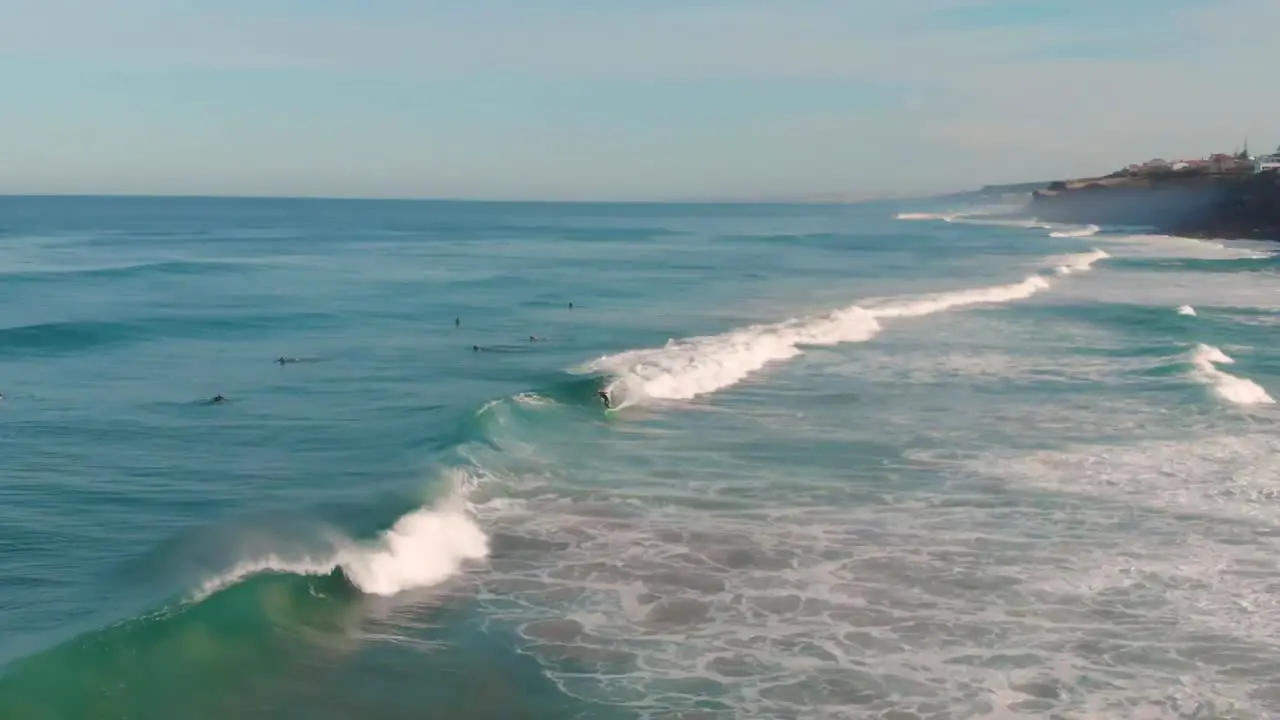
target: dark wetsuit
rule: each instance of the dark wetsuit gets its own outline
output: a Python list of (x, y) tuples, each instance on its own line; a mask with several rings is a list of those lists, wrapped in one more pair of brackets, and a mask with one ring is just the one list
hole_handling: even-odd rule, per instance
[(597, 394), (602, 400), (605, 408), (611, 408), (611, 401), (609, 396), (606, 391), (598, 391)]

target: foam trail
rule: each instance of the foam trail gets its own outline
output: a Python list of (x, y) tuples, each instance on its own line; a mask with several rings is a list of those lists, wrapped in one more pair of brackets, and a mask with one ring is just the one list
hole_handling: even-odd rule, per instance
[(1071, 238), (1088, 237), (1093, 235), (1100, 231), (1100, 227), (1096, 225), (1091, 224), (1082, 228), (1070, 230), (1063, 230), (1051, 232), (1049, 237), (1060, 238)]
[(1143, 254), (1158, 257), (1218, 259), (1266, 259), (1270, 254), (1244, 248), (1230, 247), (1221, 243), (1194, 238), (1155, 234), (1131, 234), (1129, 235), (1111, 235), (1106, 237), (1108, 242), (1122, 243)]
[(735, 384), (771, 362), (789, 359), (801, 354), (800, 345), (831, 345), (847, 342), (862, 342), (872, 337), (881, 329), (874, 317), (864, 309), (855, 306), (807, 320), (790, 320), (782, 323), (752, 326), (720, 335), (699, 337), (678, 341), (669, 341), (664, 347), (629, 351), (597, 359), (579, 368), (579, 372), (602, 372), (616, 376), (606, 389), (615, 407), (631, 406), (644, 398), (686, 400)]
[[(954, 308), (978, 304), (1002, 303), (1024, 299), (1050, 287), (1050, 280), (1041, 274), (1033, 274), (1014, 284), (964, 290), (867, 307), (856, 305), (817, 317), (766, 325), (756, 325), (719, 335), (669, 341), (661, 348), (634, 350), (600, 358), (576, 368), (574, 372), (607, 374), (615, 377), (606, 388), (614, 408), (628, 407), (646, 399), (687, 400), (736, 384), (769, 363), (786, 360), (802, 354), (801, 346), (862, 342), (876, 335), (881, 330), (880, 319), (924, 316)], [(1109, 256), (1098, 249), (1088, 253), (1060, 258), (1059, 275), (1087, 270), (1095, 261)]]
[(904, 213), (898, 213), (895, 217), (899, 220), (923, 221), (938, 220), (950, 222), (957, 216), (955, 214), (939, 213), (916, 213), (906, 212)]
[(985, 217), (980, 214), (965, 214), (954, 217), (947, 221), (961, 224), (1028, 229), (1049, 229), (1054, 226), (1034, 218), (1024, 219), (990, 218)]
[(388, 596), (410, 589), (436, 585), (457, 573), (465, 561), (484, 559), (488, 554), (488, 538), (473, 519), (466, 505), (464, 484), (468, 478), (455, 477), (455, 491), (435, 506), (421, 508), (405, 515), (373, 541), (364, 544), (340, 537), (331, 550), (316, 557), (287, 558), (271, 554), (243, 562), (202, 584), (195, 593), (196, 601), (254, 575), (270, 573), (321, 576), (340, 569), (351, 584), (365, 593)]
[(1029, 276), (1021, 282), (1013, 284), (938, 294), (899, 304), (892, 304), (878, 307), (868, 310), (872, 317), (879, 318), (918, 317), (958, 307), (976, 304), (999, 303), (1025, 299), (1050, 286), (1049, 280), (1037, 274)]
[(1200, 343), (1192, 353), (1191, 360), (1198, 380), (1212, 386), (1215, 392), (1220, 398), (1237, 405), (1274, 404), (1275, 400), (1268, 394), (1264, 388), (1251, 380), (1232, 375), (1218, 369), (1217, 364), (1231, 364), (1235, 361), (1216, 347)]
[(1196, 316), (1197, 314), (1196, 310), (1192, 306), (1188, 305), (1182, 305), (1177, 308), (1177, 314), (1185, 316)]
[(1095, 248), (1091, 252), (1065, 256), (1055, 268), (1056, 273), (1063, 276), (1086, 271), (1090, 269), (1097, 261), (1111, 257), (1107, 252)]

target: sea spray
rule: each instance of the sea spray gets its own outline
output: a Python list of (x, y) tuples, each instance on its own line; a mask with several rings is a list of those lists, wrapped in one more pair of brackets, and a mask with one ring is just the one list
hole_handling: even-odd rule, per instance
[(904, 213), (900, 213), (895, 216), (897, 220), (920, 221), (939, 221), (950, 222), (957, 216), (955, 214), (945, 213), (929, 213), (908, 212)]
[(409, 589), (436, 585), (457, 573), (465, 562), (484, 559), (489, 553), (488, 538), (475, 521), (467, 506), (467, 496), (477, 480), (465, 471), (452, 470), (453, 491), (434, 505), (420, 508), (400, 517), (393, 526), (372, 540), (363, 542), (340, 536), (330, 538), (330, 548), (312, 555), (290, 556), (270, 553), (242, 561), (202, 583), (191, 599), (197, 601), (252, 576), (263, 574), (288, 574), (321, 576), (340, 571), (353, 586), (365, 593), (390, 596)]

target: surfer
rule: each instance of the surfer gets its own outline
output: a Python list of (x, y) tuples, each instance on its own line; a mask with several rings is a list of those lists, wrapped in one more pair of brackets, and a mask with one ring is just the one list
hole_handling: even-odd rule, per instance
[(211, 399), (210, 404), (220, 404), (225, 402), (226, 398), (221, 394), (217, 394)]
[(481, 351), (481, 348), (477, 345), (473, 345), (473, 352), (477, 352)]
[(574, 304), (571, 300), (568, 305), (569, 309), (572, 310), (574, 309)]
[(455, 321), (455, 328), (460, 328), (460, 318), (456, 316)]
[(606, 390), (601, 390), (596, 393), (602, 400), (603, 404), (606, 409), (611, 409), (611, 400)]

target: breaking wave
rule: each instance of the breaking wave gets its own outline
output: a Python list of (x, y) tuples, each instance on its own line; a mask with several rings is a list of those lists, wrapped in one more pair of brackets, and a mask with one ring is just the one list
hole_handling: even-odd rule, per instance
[(918, 221), (941, 221), (950, 222), (956, 218), (957, 214), (947, 213), (932, 213), (910, 212), (899, 213), (894, 217), (899, 220)]
[(1050, 287), (1050, 281), (1042, 275), (1032, 274), (1019, 283), (928, 295), (909, 301), (875, 307), (870, 311), (874, 317), (883, 318), (919, 317), (959, 307), (978, 304), (1001, 303), (1025, 299)]
[(475, 482), (462, 471), (455, 471), (454, 490), (436, 505), (421, 508), (400, 517), (393, 526), (370, 542), (360, 542), (347, 538), (334, 539), (332, 548), (315, 556), (287, 557), (271, 554), (245, 560), (202, 583), (192, 599), (197, 601), (252, 576), (263, 574), (291, 574), (309, 576), (323, 576), (338, 572), (354, 587), (367, 594), (389, 596), (406, 590), (439, 584), (458, 572), (465, 562), (484, 559), (489, 553), (488, 538), (472, 517), (466, 503), (467, 490)]
[(1089, 224), (1084, 227), (1070, 230), (1059, 230), (1050, 233), (1050, 237), (1059, 238), (1072, 238), (1089, 237), (1099, 232), (1101, 227), (1093, 224)]
[(1111, 257), (1107, 252), (1095, 248), (1091, 252), (1069, 255), (1060, 259), (1060, 263), (1055, 268), (1055, 272), (1059, 275), (1068, 275), (1089, 270), (1097, 261)]
[[(964, 306), (1003, 303), (1025, 299), (1051, 286), (1050, 278), (1037, 272), (1016, 283), (849, 306), (823, 315), (771, 324), (755, 325), (718, 335), (672, 340), (660, 348), (632, 350), (599, 358), (573, 370), (582, 374), (602, 374), (612, 378), (604, 387), (614, 408), (626, 407), (648, 400), (689, 400), (736, 384), (770, 363), (787, 360), (802, 354), (804, 345), (826, 346), (870, 340), (882, 329), (879, 320), (924, 316)], [(1098, 249), (1088, 253), (1059, 258), (1055, 270), (1059, 276), (1088, 270), (1096, 261), (1109, 256)]]
[(1185, 316), (1195, 316), (1197, 315), (1196, 311), (1193, 306), (1187, 305), (1181, 305), (1176, 309), (1177, 314)]
[(1198, 380), (1212, 387), (1216, 395), (1222, 399), (1234, 404), (1244, 406), (1260, 404), (1272, 404), (1276, 402), (1262, 386), (1251, 380), (1239, 377), (1218, 369), (1218, 364), (1234, 364), (1234, 359), (1222, 352), (1219, 348), (1200, 343), (1191, 354), (1191, 362), (1195, 369), (1194, 374)]
[(756, 325), (719, 335), (670, 341), (661, 348), (634, 350), (600, 358), (582, 366), (577, 372), (610, 374), (615, 378), (605, 387), (614, 407), (626, 407), (647, 398), (677, 400), (687, 400), (735, 384), (771, 362), (789, 359), (801, 354), (801, 345), (827, 345), (864, 341), (874, 336), (881, 328), (873, 315), (861, 307), (853, 306), (815, 318), (789, 321), (768, 325)]

